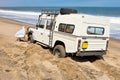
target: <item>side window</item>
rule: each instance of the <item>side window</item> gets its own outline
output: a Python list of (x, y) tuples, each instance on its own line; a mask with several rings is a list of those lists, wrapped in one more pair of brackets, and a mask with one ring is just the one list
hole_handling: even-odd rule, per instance
[(53, 24), (51, 20), (48, 20), (46, 25), (46, 29), (49, 30), (51, 30)]
[(95, 33), (99, 35), (103, 35), (104, 33), (104, 28), (96, 28), (96, 32)]
[(95, 28), (94, 27), (90, 27), (89, 25), (87, 32), (87, 34), (94, 34)]
[(73, 33), (75, 26), (73, 25), (67, 24), (65, 32), (68, 33)]
[(58, 31), (64, 32), (66, 27), (66, 24), (60, 23), (59, 26)]
[(87, 34), (99, 35), (103, 35), (104, 33), (104, 28), (100, 27), (97, 27), (89, 26), (87, 30)]
[(41, 19), (40, 22), (39, 26), (40, 28), (44, 28), (45, 24), (45, 19)]

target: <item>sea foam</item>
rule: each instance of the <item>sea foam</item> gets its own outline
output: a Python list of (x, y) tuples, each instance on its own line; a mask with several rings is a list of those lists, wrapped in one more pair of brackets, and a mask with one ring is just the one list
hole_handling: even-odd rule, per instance
[[(26, 11), (20, 11), (6, 10), (0, 10), (0, 17), (8, 18), (11, 19), (23, 22), (35, 25), (37, 22), (38, 16), (42, 13), (40, 12)], [(113, 17), (103, 16), (109, 18), (110, 20), (110, 36), (117, 39), (120, 39), (120, 34), (119, 36), (120, 32), (120, 17)]]
[(120, 24), (120, 17), (109, 17), (110, 21), (110, 23)]
[(11, 19), (19, 21), (28, 23), (32, 24), (36, 24), (36, 22), (38, 18), (38, 16), (42, 13), (38, 12), (29, 12), (31, 11), (27, 12), (23, 11), (19, 11), (5, 10), (0, 10), (0, 17), (8, 18)]
[[(32, 11), (31, 12), (30, 11), (13, 11), (13, 10), (0, 10), (0, 14), (4, 14), (4, 16), (7, 15), (7, 18), (9, 15), (18, 16), (18, 17), (24, 17), (24, 18), (33, 18), (37, 16), (38, 17), (38, 15), (40, 15), (41, 14), (41, 12), (32, 12)], [(120, 17), (108, 17), (110, 19), (110, 23), (116, 23), (116, 24), (120, 24)], [(107, 16), (106, 16), (107, 17)]]
[(40, 12), (29, 12), (31, 11), (27, 12), (23, 11), (18, 11), (6, 10), (0, 10), (1, 13), (4, 13), (15, 14), (28, 15), (40, 15), (42, 13)]

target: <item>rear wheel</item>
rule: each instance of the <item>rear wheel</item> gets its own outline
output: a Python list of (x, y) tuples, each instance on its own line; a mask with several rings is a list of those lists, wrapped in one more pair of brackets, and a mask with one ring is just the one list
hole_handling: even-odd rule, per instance
[(66, 56), (65, 49), (62, 45), (56, 45), (54, 49), (53, 48), (53, 52), (56, 57), (63, 58)]

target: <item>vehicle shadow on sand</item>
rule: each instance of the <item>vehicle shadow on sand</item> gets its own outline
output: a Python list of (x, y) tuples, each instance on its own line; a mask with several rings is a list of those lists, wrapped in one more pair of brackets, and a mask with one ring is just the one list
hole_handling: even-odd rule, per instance
[(97, 60), (103, 60), (105, 59), (101, 56), (87, 56), (83, 57), (77, 56), (68, 56), (73, 60), (79, 62), (87, 62), (88, 61), (93, 62)]
[[(104, 60), (103, 56), (85, 56), (83, 57), (74, 55), (70, 54), (72, 55), (69, 54), (65, 57), (68, 57), (77, 62), (85, 62), (90, 61), (88, 62), (93, 62), (97, 60)], [(51, 54), (53, 54), (52, 50), (53, 52), (53, 49), (39, 44), (36, 45), (38, 45), (44, 49), (49, 50)]]

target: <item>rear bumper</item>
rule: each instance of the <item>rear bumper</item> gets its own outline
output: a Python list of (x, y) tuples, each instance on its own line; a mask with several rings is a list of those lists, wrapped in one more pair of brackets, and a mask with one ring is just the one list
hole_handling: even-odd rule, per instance
[(101, 56), (107, 53), (105, 52), (107, 51), (81, 51), (81, 52), (76, 54), (76, 56)]

